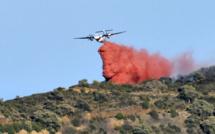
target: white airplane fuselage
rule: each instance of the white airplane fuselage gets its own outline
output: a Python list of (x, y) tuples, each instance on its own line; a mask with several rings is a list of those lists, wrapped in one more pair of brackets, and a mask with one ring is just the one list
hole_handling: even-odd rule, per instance
[(94, 38), (95, 40), (101, 43), (104, 41), (105, 41), (105, 37), (102, 35), (95, 35)]

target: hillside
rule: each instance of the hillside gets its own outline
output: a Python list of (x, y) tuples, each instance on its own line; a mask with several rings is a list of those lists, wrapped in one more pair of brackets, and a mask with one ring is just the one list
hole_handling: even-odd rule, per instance
[(7, 133), (11, 134), (28, 132), (37, 133), (41, 132), (46, 133), (71, 134), (128, 134), (126, 133), (136, 134), (215, 134), (215, 128), (215, 66), (201, 69), (189, 75), (176, 78), (171, 78), (149, 79), (143, 82), (134, 85), (124, 84), (117, 84), (109, 82), (99, 82), (95, 80), (92, 84), (88, 83), (86, 79), (80, 80), (78, 84), (70, 87), (68, 89), (59, 87), (50, 92), (33, 95), (21, 98), (17, 96), (16, 99), (3, 102), (1, 99), (0, 104), (0, 133)]

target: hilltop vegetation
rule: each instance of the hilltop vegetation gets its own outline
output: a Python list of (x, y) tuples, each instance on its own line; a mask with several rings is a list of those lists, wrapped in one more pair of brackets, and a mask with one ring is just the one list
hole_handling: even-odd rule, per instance
[(86, 79), (80, 80), (78, 84), (70, 87), (68, 89), (60, 87), (50, 92), (40, 94), (36, 94), (21, 98), (16, 96), (16, 99), (3, 102), (1, 99), (0, 104), (0, 133), (6, 132), (10, 134), (18, 133), (20, 130), (24, 129), (29, 132), (33, 130), (39, 132), (45, 129), (49, 131), (52, 134), (56, 133), (69, 134), (89, 134), (93, 133), (98, 134), (125, 134), (129, 133), (134, 134), (202, 134), (215, 134), (215, 66), (201, 69), (186, 76), (181, 76), (176, 79), (170, 78), (150, 79), (135, 85), (123, 84), (117, 84), (109, 82), (99, 82), (95, 80), (92, 84), (88, 83)]

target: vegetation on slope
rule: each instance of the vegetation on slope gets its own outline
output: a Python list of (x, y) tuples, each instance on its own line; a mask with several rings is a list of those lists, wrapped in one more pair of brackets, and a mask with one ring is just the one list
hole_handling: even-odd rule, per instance
[(88, 83), (86, 79), (80, 80), (78, 85), (72, 86), (67, 89), (60, 87), (53, 90), (53, 91), (41, 94), (36, 94), (22, 98), (18, 97), (16, 99), (7, 101), (0, 101), (0, 133), (7, 132), (10, 134), (18, 133), (20, 130), (24, 129), (29, 132), (33, 130), (39, 132), (44, 129), (46, 129), (51, 133), (59, 132), (65, 134), (74, 133), (81, 134), (102, 133), (104, 134), (109, 133), (124, 134), (128, 133), (139, 134), (178, 134), (182, 133), (193, 134), (211, 134), (215, 133), (215, 79), (215, 67), (209, 67), (211, 68), (202, 69), (186, 76), (181, 76), (177, 79), (169, 78), (161, 78), (160, 80), (150, 79), (135, 85), (123, 84), (118, 84), (107, 82), (99, 82), (95, 80), (92, 84)]

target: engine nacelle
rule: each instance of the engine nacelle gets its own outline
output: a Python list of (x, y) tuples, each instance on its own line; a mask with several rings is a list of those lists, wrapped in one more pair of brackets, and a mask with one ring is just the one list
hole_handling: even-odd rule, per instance
[(111, 34), (108, 34), (107, 36), (108, 40), (111, 36)]

